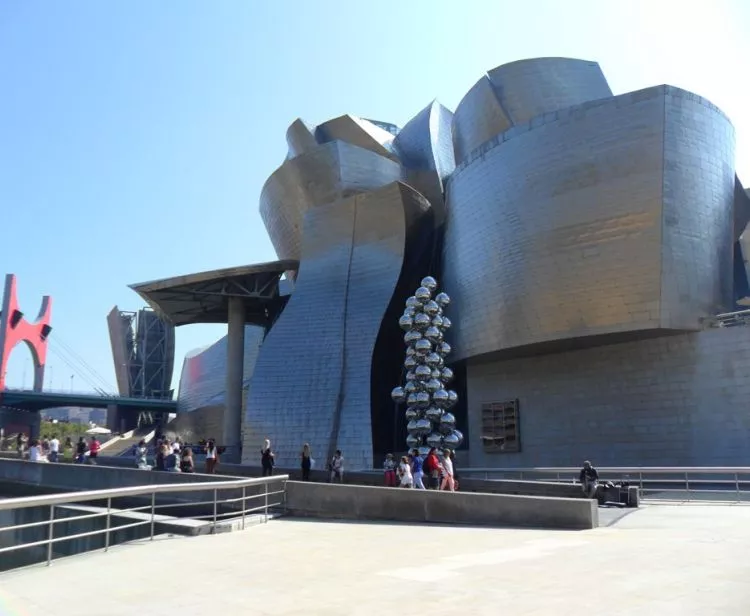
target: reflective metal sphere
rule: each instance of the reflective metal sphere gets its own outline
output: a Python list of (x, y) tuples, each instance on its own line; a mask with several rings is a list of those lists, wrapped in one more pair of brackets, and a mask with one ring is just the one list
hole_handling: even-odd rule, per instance
[(441, 416), (440, 420), (441, 426), (445, 426), (450, 427), (450, 430), (453, 430), (455, 427), (456, 419), (454, 415), (450, 412), (446, 412)]
[(451, 321), (447, 316), (442, 316), (443, 322), (442, 326), (444, 329), (448, 329), (452, 326), (452, 322)]
[(415, 382), (411, 381), (407, 381), (404, 387), (404, 390), (408, 397), (409, 394), (415, 393), (419, 390), (418, 389)]
[(434, 326), (440, 328), (443, 326), (443, 317), (439, 314), (433, 317), (431, 322), (432, 326)]
[(420, 312), (416, 313), (412, 320), (413, 322), (413, 327), (421, 330), (430, 327), (431, 323), (431, 319), (426, 313)]
[(413, 330), (409, 330), (411, 331), (406, 332), (404, 336), (404, 342), (407, 344), (411, 344), (423, 338), (420, 332)]
[(419, 395), (415, 392), (416, 393), (410, 393), (407, 395), (406, 402), (409, 406), (412, 406), (417, 404), (417, 395)]
[(458, 441), (458, 445), (459, 445), (463, 442), (464, 438), (464, 436), (462, 432), (456, 429), (452, 431), (452, 433)]
[(433, 401), (435, 405), (444, 408), (448, 403), (449, 397), (448, 393), (443, 389), (441, 389), (432, 394)]
[(399, 322), (400, 327), (406, 331), (409, 331), (414, 325), (412, 317), (409, 315), (405, 314), (400, 317)]
[(459, 446), (463, 439), (461, 434), (460, 438), (458, 433), (455, 430), (443, 437), (443, 442), (444, 446), (451, 448), (455, 448)]
[(423, 278), (421, 282), (421, 286), (433, 291), (437, 288), (437, 281), (432, 276), (428, 276)]
[(418, 448), (418, 452), (420, 456), (424, 456), (428, 455), (431, 448), (426, 446), (422, 446)]
[(412, 356), (407, 356), (404, 361), (404, 367), (410, 370), (411, 369), (415, 368), (417, 364), (417, 361), (414, 355), (410, 355)]
[(448, 390), (449, 400), (449, 407), (451, 407), (455, 405), (458, 401), (458, 394), (454, 391), (452, 390)]
[(439, 292), (435, 298), (435, 300), (441, 307), (445, 307), (450, 304), (451, 300), (448, 294), (443, 292)]
[(415, 355), (415, 351), (413, 347), (413, 345), (411, 345), (407, 347), (406, 354), (407, 358), (409, 356), (413, 356)]
[(434, 432), (427, 436), (426, 442), (429, 447), (438, 447), (442, 446), (443, 438), (441, 434)]
[(440, 418), (442, 417), (443, 411), (439, 408), (435, 406), (431, 406), (426, 409), (424, 416), (425, 418), (433, 422), (439, 422)]
[(440, 379), (441, 373), (439, 369), (435, 368), (433, 368), (432, 373), (432, 375), (431, 375), (433, 379)]
[[(424, 332), (424, 337), (433, 342), (440, 342), (443, 336), (442, 333), (438, 327), (433, 326), (429, 326)], [(421, 315), (429, 319), (426, 314)]]
[(419, 418), (419, 410), (414, 407), (409, 407), (406, 409), (405, 416), (408, 422)]
[(423, 392), (418, 392), (416, 395), (416, 405), (423, 408), (428, 406), (430, 403), (430, 394)]
[(415, 292), (414, 297), (419, 301), (424, 303), (425, 302), (430, 301), (432, 293), (428, 288), (424, 287), (419, 287)]
[(423, 302), (422, 302), (415, 296), (411, 296), (406, 300), (405, 304), (407, 308), (417, 308), (421, 307)]
[[(405, 307), (403, 315), (412, 317), (416, 314), (417, 310), (416, 308), (406, 306), (408, 307)], [(421, 311), (421, 307), (419, 310)]]
[(441, 371), (441, 380), (446, 384), (452, 381), (454, 377), (454, 373), (452, 369), (448, 367), (444, 367)]
[(432, 351), (432, 345), (427, 339), (421, 338), (414, 343), (415, 354), (420, 355), (426, 355)]
[(432, 426), (430, 421), (426, 419), (418, 419), (415, 423), (415, 429), (410, 431), (407, 425), (407, 430), (415, 434), (425, 435), (430, 433), (432, 430)]
[(441, 342), (437, 347), (437, 352), (444, 357), (449, 354), (452, 350), (452, 347), (446, 342)]
[(414, 371), (407, 371), (406, 376), (406, 380), (409, 381), (414, 381), (416, 380), (416, 376)]
[(415, 368), (414, 372), (416, 379), (422, 381), (428, 381), (431, 377), (431, 370), (428, 366), (424, 365), (419, 365)]
[[(400, 403), (404, 402), (406, 397), (406, 393), (403, 387), (397, 387), (392, 390), (391, 395), (393, 401), (400, 404)], [(428, 369), (431, 375), (431, 370)]]
[(410, 434), (412, 433), (416, 433), (417, 427), (417, 419), (412, 419), (414, 420), (409, 421), (407, 425), (407, 430)]
[(425, 363), (430, 366), (433, 367), (437, 366), (439, 364), (441, 357), (436, 353), (433, 352), (428, 354), (425, 358)]
[(432, 317), (438, 315), (440, 308), (438, 304), (435, 301), (431, 300), (426, 302), (423, 308), (424, 312)]
[(410, 434), (409, 434), (406, 439), (406, 443), (408, 448), (412, 448), (416, 447), (420, 444), (420, 440), (417, 436)]
[[(442, 382), (438, 379), (434, 378), (430, 378), (425, 385), (428, 392), (433, 393), (438, 390), (442, 388), (443, 386)], [(409, 393), (408, 391), (405, 393)]]

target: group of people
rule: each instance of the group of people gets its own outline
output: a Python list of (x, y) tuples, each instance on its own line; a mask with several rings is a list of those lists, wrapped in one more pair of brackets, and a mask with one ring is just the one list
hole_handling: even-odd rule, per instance
[[(179, 437), (173, 440), (160, 436), (156, 441), (153, 468), (148, 463), (148, 443), (144, 440), (140, 441), (134, 450), (135, 463), (138, 469), (171, 472), (196, 473), (196, 465), (192, 448), (184, 445)], [(213, 439), (209, 439), (202, 447), (205, 454), (205, 474), (215, 474), (219, 459), (218, 447)]]
[[(74, 452), (74, 462), (80, 464), (87, 463), (96, 465), (96, 460), (101, 449), (101, 442), (94, 436), (87, 442), (84, 437), (80, 437), (78, 442), (74, 446), (70, 437), (66, 438), (65, 442), (61, 443), (56, 434), (49, 439), (32, 439), (28, 451), (28, 459), (32, 462), (50, 462), (54, 463), (62, 461), (63, 451), (70, 450)], [(17, 445), (19, 455), (25, 455), (25, 441), (19, 438)]]
[[(455, 470), (455, 452), (449, 449), (444, 449), (439, 457), (437, 448), (431, 448), (426, 456), (422, 457), (417, 449), (412, 450), (409, 455), (402, 456), (398, 464), (393, 454), (387, 454), (383, 464), (385, 487), (395, 487), (455, 491), (458, 487), (458, 483)], [(425, 477), (428, 481), (425, 487)]]

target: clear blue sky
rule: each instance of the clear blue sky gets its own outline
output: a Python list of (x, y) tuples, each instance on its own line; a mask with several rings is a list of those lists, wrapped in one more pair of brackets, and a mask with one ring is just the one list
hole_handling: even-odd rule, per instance
[[(73, 373), (75, 389), (90, 389), (94, 380), (85, 368), (71, 367), (60, 357), (70, 347), (114, 388), (114, 379), (105, 316), (114, 304), (133, 311), (143, 304), (126, 284), (190, 272), (270, 260), (275, 256), (257, 211), (261, 184), (285, 157), (285, 128), (298, 116), (315, 123), (347, 112), (402, 124), (435, 97), (452, 109), (484, 71), (510, 61), (533, 56), (569, 56), (599, 61), (615, 93), (666, 83), (695, 91), (718, 105), (733, 119), (738, 135), (738, 172), (746, 185), (750, 184), (750, 78), (748, 74), (750, 9), (743, 2), (531, 0), (527, 2), (412, 0), (366, 2), (359, 0), (186, 0), (174, 1), (132, 0), (44, 2), (40, 0), (2, 0), (0, 8), (0, 273), (17, 273), (23, 311), (36, 314), (42, 293), (55, 297), (50, 362), (54, 388), (68, 388)], [(224, 333), (221, 326), (194, 326), (177, 329), (176, 385), (184, 352), (214, 341)], [(31, 384), (30, 355), (23, 344), (12, 355), (7, 376), (11, 387)]]

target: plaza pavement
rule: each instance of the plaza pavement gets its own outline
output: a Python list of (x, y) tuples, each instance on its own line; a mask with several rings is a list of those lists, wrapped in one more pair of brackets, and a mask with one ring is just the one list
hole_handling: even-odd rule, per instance
[(167, 613), (185, 615), (229, 614), (238, 615), (369, 616), (399, 614), (524, 616), (605, 615), (687, 616), (692, 615), (750, 615), (750, 506), (690, 504), (682, 505), (650, 505), (618, 518), (611, 517), (611, 525), (588, 531), (552, 531), (325, 522), (283, 519), (229, 534), (191, 538), (165, 538), (57, 561), (51, 568), (35, 567), (0, 575), (0, 616), (30, 616), (84, 612), (105, 616)]

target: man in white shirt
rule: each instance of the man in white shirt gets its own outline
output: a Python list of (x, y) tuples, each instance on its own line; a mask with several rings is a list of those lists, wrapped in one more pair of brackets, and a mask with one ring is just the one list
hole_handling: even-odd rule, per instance
[(49, 442), (49, 461), (54, 463), (58, 462), (59, 454), (60, 443), (55, 433), (52, 438)]

